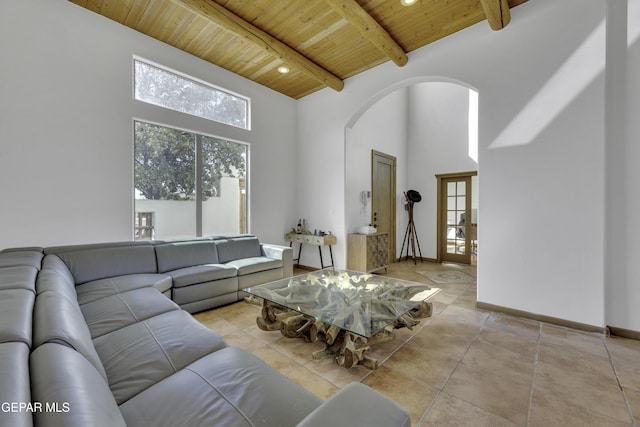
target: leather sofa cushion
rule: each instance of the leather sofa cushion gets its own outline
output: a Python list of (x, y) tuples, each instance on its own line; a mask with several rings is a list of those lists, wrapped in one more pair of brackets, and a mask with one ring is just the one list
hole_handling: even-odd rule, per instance
[(30, 291), (22, 289), (7, 289), (0, 291), (0, 343), (7, 342), (22, 342), (30, 346), (32, 341), (32, 316), (35, 298), (35, 294)]
[(34, 402), (58, 404), (59, 411), (44, 411), (34, 413), (34, 425), (52, 427), (126, 427), (124, 420), (104, 378), (83, 356), (72, 349), (59, 344), (49, 343), (41, 346), (32, 353), (30, 361), (32, 385), (32, 398)]
[[(324, 404), (306, 417), (297, 427), (313, 427), (336, 426), (345, 423), (345, 414), (357, 414), (357, 418), (353, 419), (354, 424), (370, 427), (381, 427), (394, 426), (411, 427), (411, 420), (408, 412), (398, 404), (372, 389), (358, 382), (349, 384)], [(372, 412), (371, 408), (376, 408)]]
[(77, 299), (81, 305), (106, 297), (119, 293), (147, 287), (152, 287), (161, 292), (165, 292), (172, 288), (172, 280), (171, 276), (164, 274), (131, 274), (88, 282), (76, 287)]
[(75, 280), (73, 276), (65, 263), (58, 256), (50, 254), (52, 255), (45, 255), (42, 262), (42, 269), (45, 270), (45, 269), (52, 270), (63, 276), (65, 280), (75, 285)]
[(152, 245), (133, 245), (120, 247), (107, 247), (69, 252), (62, 252), (57, 255), (66, 263), (74, 278), (77, 285), (87, 282), (106, 278), (133, 274), (150, 273), (156, 273), (157, 269), (155, 251)]
[[(31, 401), (29, 369), (29, 348), (25, 343), (13, 342), (0, 343), (0, 376), (3, 385), (0, 389), (0, 403), (11, 403), (13, 402), (22, 403)], [(0, 424), (15, 427), (24, 427), (32, 425), (32, 414), (28, 412), (6, 411), (0, 413)]]
[(35, 308), (33, 312), (33, 347), (36, 348), (48, 342), (63, 344), (75, 350), (83, 355), (106, 380), (107, 377), (101, 361), (94, 347), (88, 327), (81, 312), (76, 300), (71, 300), (62, 293), (51, 291), (47, 291), (39, 294), (36, 298)]
[(249, 238), (241, 238), (216, 241), (219, 262), (225, 264), (231, 261), (238, 259), (252, 257), (258, 257), (263, 255), (261, 251), (259, 240), (254, 237)]
[(74, 283), (72, 277), (71, 279), (55, 270), (51, 269), (42, 269), (38, 275), (36, 285), (37, 295), (47, 291), (51, 291), (58, 292), (63, 294), (72, 300), (76, 300), (77, 296)]
[[(120, 406), (121, 411), (129, 427), (144, 427), (152, 425), (216, 425), (228, 427), (239, 426), (255, 426), (259, 425), (284, 427), (297, 425), (307, 415), (322, 404), (322, 400), (291, 381), (251, 354), (241, 349), (231, 347), (217, 351), (191, 364), (184, 369), (160, 382)], [(181, 390), (181, 400), (179, 405), (175, 405), (175, 390)]]
[(35, 267), (29, 266), (15, 266), (9, 267), (0, 268), (0, 290), (7, 289), (20, 289), (29, 290), (35, 292), (35, 282), (38, 271)]
[(143, 288), (117, 294), (82, 305), (81, 310), (91, 333), (92, 339), (142, 320), (170, 311), (179, 310), (178, 305), (153, 288)]
[(283, 262), (279, 259), (275, 259), (264, 257), (251, 257), (247, 258), (238, 259), (229, 262), (225, 265), (235, 267), (238, 271), (238, 275), (245, 275), (258, 272), (283, 267)]
[(30, 266), (40, 270), (43, 255), (42, 251), (36, 250), (16, 250), (12, 251), (3, 251), (0, 255), (0, 267), (21, 266)]
[(214, 241), (191, 241), (189, 242), (179, 242), (156, 245), (156, 252), (158, 268), (158, 272), (162, 273), (187, 267), (204, 264), (218, 264), (218, 259), (216, 247)]
[[(162, 314), (117, 330), (95, 339), (94, 344), (106, 371), (110, 388), (116, 401), (121, 404), (159, 381), (173, 374), (193, 362), (210, 353), (226, 347), (225, 342), (217, 333), (201, 324), (184, 311), (179, 310)], [(154, 425), (151, 421), (148, 425)]]
[(198, 265), (168, 272), (168, 273), (173, 279), (173, 284), (174, 288), (187, 286), (195, 284), (208, 282), (237, 276), (237, 271), (235, 268), (219, 264), (210, 264), (208, 265)]
[(173, 290), (173, 294), (172, 299), (178, 304), (182, 306), (183, 304), (195, 302), (230, 294), (235, 294), (238, 289), (238, 280), (236, 276), (203, 283), (194, 284), (189, 286), (175, 287)]

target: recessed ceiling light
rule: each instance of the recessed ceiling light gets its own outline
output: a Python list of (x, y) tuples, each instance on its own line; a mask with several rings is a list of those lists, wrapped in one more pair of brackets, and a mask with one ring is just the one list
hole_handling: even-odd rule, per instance
[(290, 72), (290, 68), (284, 65), (277, 68), (278, 72), (285, 74)]
[(404, 6), (410, 6), (416, 3), (418, 1), (416, 0), (400, 0), (400, 3)]

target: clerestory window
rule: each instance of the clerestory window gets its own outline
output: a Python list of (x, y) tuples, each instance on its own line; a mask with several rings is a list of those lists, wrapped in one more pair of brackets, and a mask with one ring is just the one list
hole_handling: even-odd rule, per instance
[(205, 82), (190, 78), (138, 59), (134, 59), (134, 95), (136, 100), (184, 113), (244, 129), (250, 129), (250, 102), (248, 98), (223, 90)]

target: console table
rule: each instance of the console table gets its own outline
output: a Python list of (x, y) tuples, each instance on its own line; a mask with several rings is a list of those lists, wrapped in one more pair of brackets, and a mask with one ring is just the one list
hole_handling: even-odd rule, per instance
[[(285, 240), (289, 242), (291, 248), (294, 243), (299, 243), (298, 258), (293, 260), (296, 261), (298, 266), (300, 265), (301, 253), (303, 244), (306, 244), (318, 246), (321, 268), (322, 270), (326, 267), (333, 267), (334, 263), (332, 251), (332, 245), (337, 244), (337, 239), (335, 235), (331, 234), (323, 236), (319, 235), (289, 232), (285, 236)], [(331, 264), (327, 266), (324, 265), (322, 250), (322, 246), (328, 246), (331, 260)]]

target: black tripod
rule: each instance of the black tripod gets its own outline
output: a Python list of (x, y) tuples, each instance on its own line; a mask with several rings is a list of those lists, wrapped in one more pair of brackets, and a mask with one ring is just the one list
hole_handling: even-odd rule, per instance
[(406, 258), (409, 259), (409, 247), (411, 244), (412, 258), (414, 260), (414, 264), (417, 264), (416, 259), (416, 244), (419, 252), (421, 262), (423, 262), (420, 246), (413, 218), (413, 211), (414, 203), (421, 201), (421, 196), (417, 191), (409, 190), (405, 195), (408, 205), (409, 222), (408, 222), (400, 254), (399, 262), (402, 258), (402, 254), (406, 243), (407, 249)]

